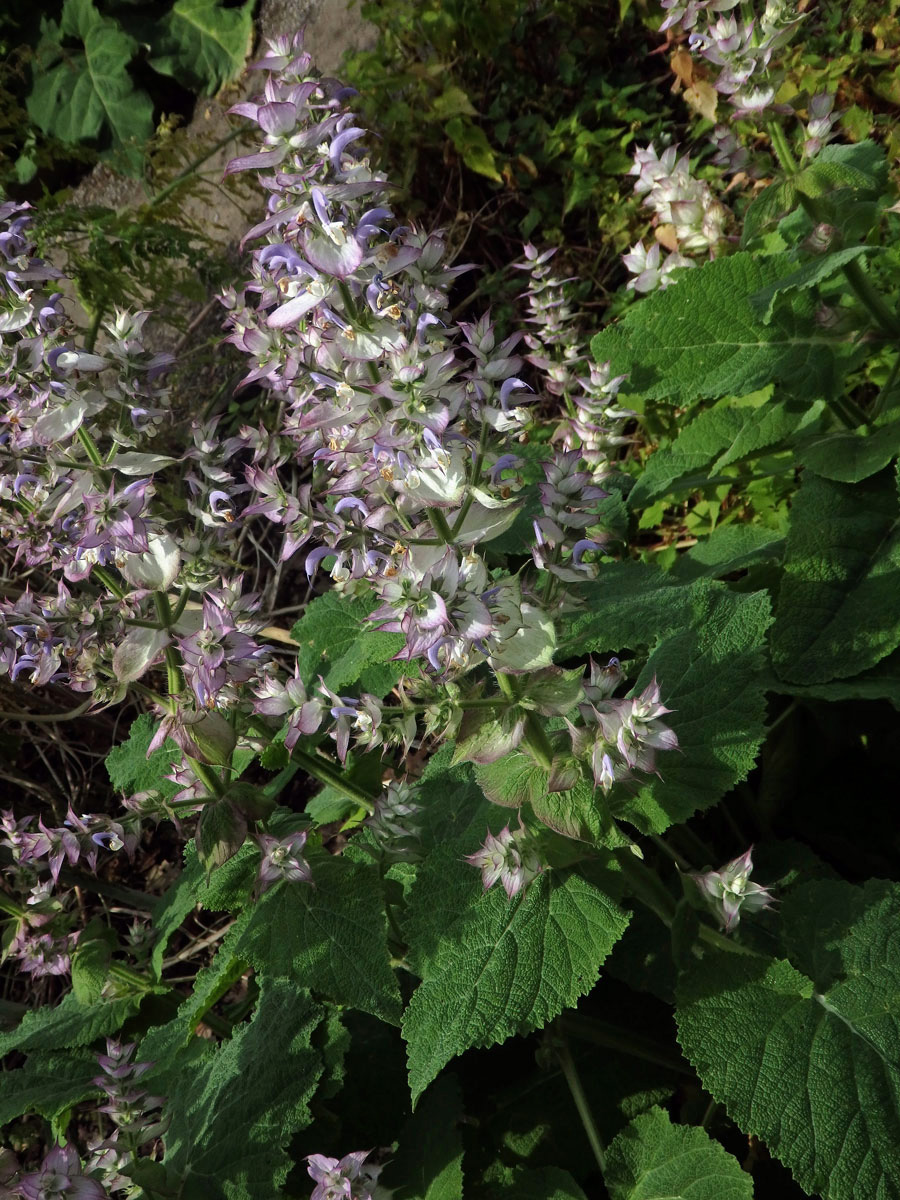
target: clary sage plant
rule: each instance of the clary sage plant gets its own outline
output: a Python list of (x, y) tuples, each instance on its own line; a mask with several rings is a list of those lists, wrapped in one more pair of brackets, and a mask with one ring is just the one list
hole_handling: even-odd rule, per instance
[[(783, 6), (755, 17), (715, 0), (667, 5), (667, 19), (713, 67), (734, 119), (716, 128), (704, 178), (686, 150), (637, 146), (632, 174), (652, 222), (626, 259), (637, 301), (593, 340), (549, 249), (523, 247), (522, 331), (498, 331), (490, 314), (457, 320), (449, 292), (460, 273), (439, 230), (399, 223), (366, 131), (354, 122), (351, 90), (317, 75), (298, 38), (270, 44), (263, 95), (233, 110), (259, 130), (260, 147), (229, 165), (258, 179), (261, 218), (246, 234), (246, 281), (221, 295), (227, 340), (243, 354), (259, 418), (240, 427), (172, 408), (168, 356), (144, 350), (145, 312), (96, 312), (86, 335), (70, 319), (53, 268), (34, 255), (28, 206), (3, 205), (1, 523), (16, 585), (0, 601), (0, 670), (16, 688), (68, 687), (78, 705), (45, 721), (112, 711), (128, 699), (144, 710), (106, 762), (123, 811), (36, 817), (14, 802), (3, 815), (5, 956), (21, 973), (72, 981), (59, 1003), (39, 1005), (0, 1037), (12, 1059), (0, 1112), (46, 1116), (59, 1143), (38, 1165), (5, 1155), (0, 1183), (8, 1196), (229, 1198), (333, 1197), (584, 1197), (581, 1183), (621, 1200), (652, 1194), (749, 1198), (754, 1179), (733, 1154), (735, 1129), (762, 1140), (803, 1188), (831, 1199), (900, 1194), (896, 1109), (894, 883), (849, 881), (775, 836), (770, 814), (754, 808), (758, 880), (747, 834), (722, 803), (806, 701), (896, 697), (898, 506), (895, 460), (900, 447), (894, 201), (878, 146), (838, 144), (831, 98), (779, 100), (778, 54), (802, 22)], [(786, 532), (707, 539), (661, 567), (633, 553), (643, 512), (721, 478), (736, 489), (789, 471), (795, 484)], [(182, 872), (123, 930), (110, 918), (81, 919), (100, 857), (137, 855), (164, 821), (188, 838)], [(579, 1127), (580, 1150), (528, 1118), (493, 1046), (539, 1033), (545, 1089)], [(290, 632), (278, 628), (245, 582), (249, 537), (310, 601)], [(215, 954), (184, 991), (172, 942), (202, 912), (227, 915), (207, 941)], [(490, 1097), (491, 1156), (468, 1145), (459, 1075), (472, 1060)], [(603, 1062), (573, 1056), (571, 1041), (640, 1064), (608, 1114)], [(644, 1013), (674, 1008), (678, 1045), (645, 1036)], [(660, 1105), (680, 1089), (703, 1100), (697, 1114), (677, 1124)], [(676, 432), (649, 455), (650, 429), (670, 405)], [(724, 178), (744, 172), (752, 199), (729, 209)], [(72, 1130), (73, 1105), (88, 1105), (96, 1139)], [(722, 839), (692, 820), (702, 812), (728, 817)], [(387, 1096), (405, 1051), (407, 1075), (397, 1106)], [(630, 1001), (597, 985), (605, 962)], [(766, 131), (778, 168), (757, 154)]]

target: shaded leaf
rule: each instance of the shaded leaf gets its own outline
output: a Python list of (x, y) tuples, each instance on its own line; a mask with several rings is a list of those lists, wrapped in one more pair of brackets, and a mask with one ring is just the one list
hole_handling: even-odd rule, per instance
[(604, 1178), (612, 1200), (753, 1200), (753, 1182), (751, 1176), (742, 1170), (741, 1165), (701, 1128), (673, 1124), (664, 1109), (654, 1107), (634, 1120), (609, 1146)]
[(815, 298), (802, 292), (779, 311), (779, 322), (765, 325), (754, 309), (750, 298), (789, 274), (794, 264), (791, 256), (782, 254), (765, 257), (742, 252), (712, 261), (682, 276), (677, 286), (650, 295), (632, 307), (618, 324), (594, 336), (591, 349), (597, 361), (610, 361), (612, 375), (628, 374), (627, 388), (647, 398), (682, 404), (705, 398), (747, 394), (772, 382), (788, 384), (796, 396), (817, 399), (836, 392), (844, 371), (862, 358), (864, 349), (839, 340), (815, 323)]
[[(861, 1195), (886, 1200), (900, 1193), (900, 952), (895, 934), (900, 913), (900, 888), (875, 880), (864, 889), (831, 881), (818, 881), (800, 888), (783, 915), (786, 944), (802, 964), (817, 974), (815, 982), (786, 961), (712, 952), (691, 970), (679, 985), (677, 1015), (680, 1042), (706, 1088), (745, 1132), (759, 1136), (790, 1169), (803, 1189), (829, 1200), (854, 1200)], [(823, 903), (828, 917), (823, 927), (811, 918), (814, 907)]]
[(601, 964), (628, 924), (628, 915), (612, 897), (576, 873), (544, 873), (510, 902), (500, 887), (483, 892), (477, 873), (461, 860), (455, 847), (434, 852), (418, 875), (410, 896), (409, 959), (423, 977), (404, 1015), (403, 1032), (408, 1048), (410, 1086), (414, 1102), (447, 1062), (471, 1046), (487, 1047), (539, 1028), (587, 992), (596, 982)]
[(241, 73), (253, 39), (252, 14), (255, 0), (248, 0), (239, 8), (225, 7), (217, 0), (176, 0), (171, 9), (160, 21), (154, 32), (150, 65), (162, 74), (173, 76), (206, 94), (212, 95)]
[(806, 474), (792, 504), (783, 573), (772, 634), (772, 662), (782, 679), (804, 685), (853, 676), (870, 667), (900, 644), (900, 592), (896, 583), (900, 562), (900, 535), (897, 498), (893, 478), (886, 472), (853, 486)]

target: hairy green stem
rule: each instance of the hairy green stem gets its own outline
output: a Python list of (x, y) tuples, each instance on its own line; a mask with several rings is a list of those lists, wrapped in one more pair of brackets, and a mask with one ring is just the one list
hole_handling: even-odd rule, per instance
[(92, 699), (88, 699), (75, 708), (64, 713), (44, 714), (33, 714), (26, 711), (0, 711), (0, 720), (21, 720), (33, 723), (49, 724), (70, 721), (84, 714), (92, 704)]
[(101, 304), (97, 308), (92, 315), (91, 322), (86, 335), (84, 343), (84, 348), (88, 353), (93, 352), (101, 323), (106, 311), (106, 306)]
[(679, 1054), (673, 1052), (665, 1045), (609, 1022), (575, 1013), (568, 1013), (558, 1018), (558, 1023), (563, 1032), (581, 1040), (640, 1059), (674, 1072), (688, 1073), (690, 1069)]
[(26, 919), (28, 914), (26, 909), (19, 905), (4, 894), (0, 892), (0, 912), (4, 912), (15, 919), (22, 921)]
[(293, 761), (310, 775), (324, 785), (331, 786), (362, 807), (371, 815), (375, 809), (375, 800), (370, 794), (351, 782), (337, 769), (325, 760), (294, 747), (292, 754)]
[(212, 767), (193, 757), (185, 756), (193, 772), (209, 793), (209, 798), (215, 798), (222, 795), (224, 791), (224, 785), (222, 779)]
[(148, 201), (145, 211), (149, 211), (164, 201), (181, 183), (192, 175), (197, 173), (198, 168), (209, 159), (215, 155), (220, 148), (239, 137), (242, 131), (239, 127), (214, 142), (208, 151), (192, 162), (178, 174), (154, 196)]
[(537, 714), (528, 712), (525, 723), (525, 733), (522, 741), (522, 745), (545, 771), (551, 771), (553, 755), (553, 748), (544, 726)]
[(157, 985), (147, 977), (124, 964), (111, 961), (109, 965), (109, 977), (126, 985), (133, 990), (148, 993), (154, 991)]
[(605, 1151), (576, 1067), (565, 1039), (560, 1034), (554, 1041), (555, 1048), (561, 1068), (577, 1111), (601, 1174), (605, 1173)]
[(75, 433), (77, 437), (92, 464), (106, 474), (106, 465), (100, 452), (99, 448), (90, 433), (81, 424)]
[(452, 537), (455, 538), (459, 533), (474, 500), (473, 490), (480, 480), (487, 444), (489, 427), (486, 421), (482, 421), (478, 447), (466, 497), (463, 503), (452, 528)]
[(443, 543), (449, 545), (453, 544), (454, 535), (444, 514), (439, 508), (434, 507), (430, 507), (428, 511), (430, 521), (436, 533)]

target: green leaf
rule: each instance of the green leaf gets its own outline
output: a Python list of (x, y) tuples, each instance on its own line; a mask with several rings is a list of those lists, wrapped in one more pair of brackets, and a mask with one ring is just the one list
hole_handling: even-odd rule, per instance
[(403, 1034), (408, 1046), (409, 1078), (414, 1103), (446, 1063), (472, 1046), (487, 1047), (540, 1028), (590, 990), (598, 978), (600, 966), (628, 924), (628, 915), (615, 900), (578, 874), (544, 873), (511, 902), (499, 887), (483, 892), (477, 872), (462, 860), (455, 846), (433, 852), (411, 890), (408, 932), (410, 962), (423, 978), (404, 1015)]
[(95, 1054), (75, 1050), (67, 1053), (31, 1054), (23, 1067), (6, 1071), (2, 1075), (3, 1084), (0, 1090), (0, 1128), (23, 1115), (35, 1113), (52, 1121), (78, 1102), (101, 1094), (99, 1088), (91, 1082), (99, 1073)]
[(554, 1167), (547, 1167), (536, 1170), (519, 1169), (514, 1172), (509, 1185), (492, 1193), (499, 1200), (586, 1200), (585, 1193), (567, 1171)]
[(156, 936), (151, 956), (151, 964), (155, 975), (159, 978), (166, 949), (171, 938), (186, 918), (198, 905), (194, 882), (186, 873), (182, 872), (174, 883), (157, 900), (152, 913), (152, 923)]
[(750, 303), (756, 314), (762, 318), (764, 324), (769, 324), (774, 316), (776, 298), (791, 291), (810, 288), (832, 276), (847, 263), (869, 253), (873, 253), (879, 248), (863, 245), (847, 247), (816, 257), (779, 279), (772, 282), (750, 297)]
[(872, 176), (848, 163), (830, 162), (826, 160), (814, 162), (793, 178), (794, 185), (799, 193), (812, 198), (819, 198), (841, 188), (850, 188), (858, 190), (872, 190), (875, 184)]
[(182, 754), (170, 738), (147, 758), (147, 750), (159, 724), (148, 714), (141, 714), (131, 725), (127, 740), (111, 750), (106, 759), (106, 768), (113, 786), (129, 795), (139, 791), (156, 791), (169, 800), (178, 792), (178, 785), (165, 778), (172, 770), (174, 765), (181, 764)]
[(249, 910), (249, 919), (232, 945), (233, 952), (253, 964), (257, 969), (290, 979), (342, 1005), (358, 1008), (396, 1025), (400, 1019), (400, 994), (390, 963), (384, 905), (378, 873), (375, 867), (311, 849), (308, 855), (314, 885), (285, 882), (270, 889)]
[(15, 1029), (0, 1034), (0, 1058), (14, 1050), (23, 1051), (61, 1049), (88, 1045), (101, 1036), (110, 1036), (118, 1031), (127, 1018), (137, 1011), (141, 998), (133, 996), (121, 999), (97, 1002), (87, 1006), (80, 1004), (74, 993), (68, 993), (56, 1006), (46, 1005), (26, 1014)]
[(463, 1114), (461, 1090), (455, 1076), (445, 1075), (438, 1080), (400, 1133), (398, 1151), (392, 1158), (381, 1182), (390, 1189), (393, 1200), (459, 1200), (463, 1195), (462, 1142), (458, 1123)]
[(865, 183), (860, 182), (857, 186), (865, 188), (874, 194), (881, 192), (887, 184), (888, 166), (884, 147), (869, 138), (853, 144), (832, 143), (822, 148), (816, 158), (816, 166), (828, 170), (836, 167), (845, 179), (850, 177), (845, 172), (858, 172), (865, 177)]
[(805, 686), (774, 681), (769, 682), (769, 690), (805, 697), (835, 701), (851, 699), (877, 700), (886, 698), (900, 711), (900, 651), (895, 650), (870, 669), (853, 677)]
[(640, 508), (673, 491), (693, 491), (706, 485), (708, 477), (741, 460), (779, 446), (798, 434), (819, 424), (826, 407), (824, 401), (795, 402), (791, 399), (775, 403), (770, 402), (771, 388), (730, 403), (721, 403), (699, 415), (686, 426), (671, 445), (659, 449), (651, 455), (629, 496), (629, 504), (634, 508)]
[(679, 629), (691, 621), (698, 595), (696, 586), (682, 586), (659, 567), (631, 561), (603, 565), (596, 582), (581, 587), (580, 592), (586, 602), (584, 608), (569, 615), (561, 625), (558, 657), (563, 658), (594, 651), (617, 652), (626, 648), (634, 649), (652, 644), (671, 631)]
[(861, 889), (842, 882), (816, 881), (792, 892), (782, 915), (785, 940), (792, 958), (816, 977), (812, 979), (787, 961), (709, 952), (679, 986), (677, 1017), (680, 1042), (708, 1091), (746, 1133), (758, 1135), (789, 1168), (802, 1188), (827, 1200), (852, 1200), (864, 1196), (885, 1200), (900, 1194), (900, 953), (896, 936), (900, 914), (900, 887), (874, 880)]
[(757, 525), (739, 524), (717, 527), (708, 537), (701, 540), (698, 544), (676, 558), (671, 571), (675, 576), (687, 580), (704, 577), (719, 578), (754, 565), (759, 562), (780, 556), (784, 547), (784, 538), (776, 532)]
[(644, 833), (658, 833), (717, 802), (723, 794), (749, 774), (765, 735), (765, 634), (771, 620), (768, 593), (758, 592), (745, 595), (714, 590), (705, 594), (700, 590), (689, 627), (663, 641), (652, 654), (633, 691), (638, 693), (655, 675), (660, 685), (662, 702), (674, 712), (665, 720), (679, 737), (679, 750), (661, 754), (657, 764), (662, 777), (653, 777), (634, 798), (612, 802), (613, 815), (625, 818)]
[(629, 496), (629, 505), (634, 509), (639, 509), (668, 494), (677, 481), (683, 481), (681, 490), (691, 491), (705, 484), (708, 472), (704, 469), (723, 451), (731, 447), (756, 410), (747, 411), (720, 404), (699, 414), (695, 419), (685, 426), (671, 445), (659, 448), (650, 456)]
[[(359, 681), (362, 673), (375, 665), (386, 665), (405, 644), (404, 635), (376, 631), (367, 619), (374, 607), (370, 596), (348, 597), (329, 591), (311, 602), (303, 616), (292, 628), (292, 635), (299, 644), (298, 656), (299, 672), (308, 686), (321, 672), (328, 687), (337, 691)], [(391, 681), (382, 694), (386, 694), (401, 676), (405, 665), (390, 662)]]
[(94, 917), (80, 934), (71, 959), (71, 971), (73, 991), (80, 1004), (87, 1006), (100, 1002), (103, 987), (109, 976), (109, 970), (112, 953), (118, 947), (115, 932), (108, 928), (102, 919)]
[(900, 453), (900, 420), (871, 430), (863, 427), (855, 431), (842, 431), (813, 442), (801, 449), (802, 461), (809, 470), (828, 479), (848, 483), (858, 483), (881, 470)]
[(219, 0), (176, 0), (170, 11), (160, 21), (153, 37), (150, 64), (156, 71), (176, 78), (211, 96), (241, 73), (253, 39), (253, 23), (252, 16), (255, 0), (248, 0), (239, 8), (224, 8)]
[(294, 1133), (310, 1122), (308, 1103), (323, 1072), (322, 1057), (311, 1041), (324, 1013), (293, 980), (264, 980), (252, 1021), (236, 1029), (231, 1038), (210, 1051), (199, 1046), (190, 1056), (180, 1050), (171, 1060), (157, 1065), (145, 1078), (152, 1081), (152, 1089), (168, 1097), (166, 1112), (172, 1119), (165, 1138), (165, 1166), (181, 1180), (181, 1200), (270, 1200), (284, 1181), (292, 1162), (284, 1148)]
[(739, 1163), (701, 1128), (673, 1124), (665, 1111), (656, 1107), (638, 1117), (614, 1139), (607, 1151), (607, 1164), (604, 1176), (611, 1200), (753, 1200), (753, 1183), (751, 1176), (743, 1171)]
[(465, 91), (457, 85), (451, 85), (432, 101), (430, 108), (430, 118), (442, 121), (446, 121), (453, 117), (466, 116), (477, 116), (478, 114)]
[(796, 199), (796, 189), (790, 180), (773, 184), (757, 195), (750, 204), (745, 215), (741, 237), (741, 247), (745, 248), (758, 236), (774, 228), (779, 222), (794, 206)]
[[(34, 85), (27, 101), (28, 114), (43, 131), (69, 143), (96, 138), (108, 127), (116, 144), (123, 146), (142, 146), (153, 132), (152, 103), (146, 92), (136, 90), (126, 69), (138, 49), (138, 43), (123, 31), (114, 19), (101, 15), (90, 0), (65, 0), (60, 26), (45, 21), (34, 64)], [(64, 50), (61, 42), (66, 36), (81, 42), (81, 51)]]
[(475, 776), (485, 795), (492, 803), (505, 807), (518, 808), (527, 803), (537, 818), (550, 828), (568, 838), (608, 846), (622, 844), (622, 839), (612, 827), (609, 811), (602, 794), (591, 782), (581, 779), (570, 789), (554, 792), (548, 790), (549, 773), (524, 753), (515, 752), (491, 764), (476, 766)]
[(781, 679), (805, 685), (856, 675), (873, 665), (900, 644), (900, 606), (897, 601), (896, 573), (900, 567), (900, 541), (897, 496), (889, 471), (852, 486), (806, 474), (793, 501), (784, 565), (772, 637), (772, 661)]
[(647, 399), (685, 405), (698, 399), (748, 394), (772, 382), (788, 385), (796, 397), (815, 399), (835, 393), (844, 371), (863, 358), (864, 350), (840, 341), (816, 324), (814, 297), (801, 292), (779, 311), (779, 321), (765, 325), (755, 312), (750, 298), (789, 273), (794, 264), (790, 255), (759, 256), (742, 252), (707, 263), (683, 276), (677, 286), (650, 295), (629, 309), (620, 323), (594, 336), (591, 350), (598, 361), (609, 360), (612, 374), (628, 374), (628, 389)]
[(247, 836), (248, 826), (246, 818), (226, 796), (207, 802), (202, 808), (195, 834), (195, 846), (200, 863), (208, 871), (221, 866), (236, 855), (243, 845)]
[(491, 146), (483, 129), (464, 116), (455, 116), (446, 122), (444, 130), (465, 163), (470, 169), (499, 183), (502, 179), (498, 167), (495, 151)]

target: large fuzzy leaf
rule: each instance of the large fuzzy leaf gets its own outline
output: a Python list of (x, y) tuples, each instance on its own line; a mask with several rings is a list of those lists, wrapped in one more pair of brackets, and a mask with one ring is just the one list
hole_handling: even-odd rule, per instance
[(772, 637), (772, 660), (781, 679), (805, 685), (853, 676), (873, 666), (900, 644), (900, 593), (896, 584), (900, 565), (900, 516), (894, 478), (887, 471), (853, 486), (807, 474), (793, 502), (784, 565)]
[(900, 947), (896, 935), (900, 913), (900, 886), (873, 880), (862, 889), (836, 881), (818, 881), (802, 887), (785, 902), (784, 937), (791, 961), (713, 951), (691, 970), (679, 985), (677, 1015), (680, 1042), (706, 1088), (746, 1133), (758, 1135), (789, 1168), (803, 1188), (828, 1200), (894, 1200), (900, 1192)]
[(165, 1138), (165, 1166), (180, 1183), (181, 1200), (271, 1200), (291, 1165), (284, 1147), (294, 1132), (310, 1121), (308, 1103), (323, 1072), (323, 1057), (312, 1041), (324, 1011), (290, 980), (266, 980), (252, 1019), (214, 1050), (206, 1050), (195, 1039), (189, 1053), (178, 1047), (147, 1076), (154, 1090), (169, 1097), (166, 1109), (172, 1120)]
[(638, 692), (655, 676), (659, 682), (663, 703), (674, 711), (665, 720), (678, 735), (679, 750), (660, 754), (657, 761), (660, 776), (653, 776), (635, 797), (613, 804), (614, 815), (624, 817), (644, 832), (660, 832), (717, 802), (725, 792), (749, 774), (765, 734), (765, 635), (771, 619), (768, 594), (760, 592), (743, 595), (722, 591), (697, 592), (700, 600), (686, 629), (663, 640), (651, 655), (633, 691)]
[(611, 1200), (753, 1200), (753, 1183), (751, 1177), (742, 1170), (740, 1164), (701, 1128), (673, 1124), (665, 1111), (656, 1106), (634, 1120), (609, 1146), (604, 1177)]
[(597, 361), (610, 361), (612, 375), (628, 374), (627, 389), (644, 397), (679, 404), (727, 395), (745, 395), (771, 383), (788, 383), (795, 395), (816, 399), (835, 393), (845, 370), (864, 352), (839, 340), (816, 324), (814, 297), (806, 292), (792, 295), (779, 311), (778, 320), (766, 324), (754, 309), (753, 298), (789, 276), (795, 264), (789, 255), (760, 256), (741, 252), (708, 263), (680, 278), (677, 285), (643, 299), (616, 325), (601, 332), (592, 340), (592, 351)]
[(309, 988), (341, 1005), (358, 1008), (395, 1024), (400, 1020), (400, 994), (390, 965), (385, 914), (378, 871), (373, 867), (321, 852), (308, 854), (314, 884), (284, 883), (270, 889), (248, 911), (230, 945), (234, 953), (260, 970), (293, 979), (298, 986)]
[[(42, 130), (70, 143), (96, 138), (109, 129), (117, 146), (141, 147), (153, 131), (152, 102), (147, 94), (135, 89), (127, 69), (138, 48), (137, 42), (122, 30), (114, 19), (100, 14), (91, 0), (66, 0), (59, 25), (45, 19), (35, 61), (35, 82), (27, 103), (29, 115)], [(80, 49), (63, 48), (67, 38), (80, 44)]]
[(213, 94), (240, 73), (252, 45), (253, 31), (252, 11), (256, 0), (248, 0), (239, 8), (226, 8), (217, 0), (176, 0), (170, 11), (161, 20), (154, 35), (150, 63), (155, 70), (187, 82), (207, 94)]
[(473, 1046), (486, 1047), (540, 1028), (592, 988), (598, 976), (600, 966), (627, 926), (628, 916), (607, 891), (575, 873), (543, 874), (511, 902), (499, 887), (483, 893), (477, 873), (461, 859), (456, 846), (434, 852), (417, 878), (410, 897), (409, 958), (423, 978), (404, 1016), (403, 1031), (408, 1047), (410, 1085), (414, 1101), (450, 1059)]

